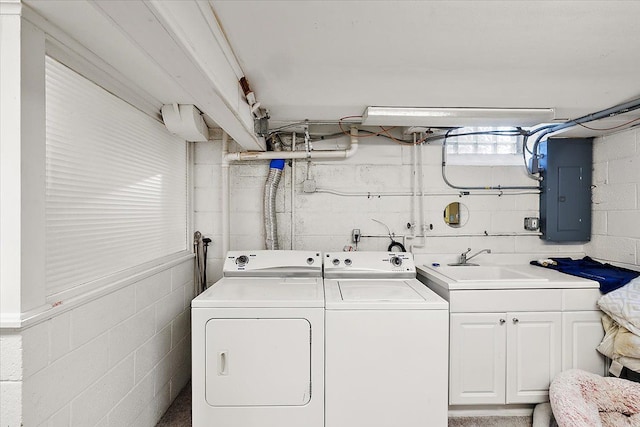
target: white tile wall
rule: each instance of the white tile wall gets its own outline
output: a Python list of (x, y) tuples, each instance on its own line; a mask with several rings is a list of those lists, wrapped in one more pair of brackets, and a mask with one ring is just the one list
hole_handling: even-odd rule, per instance
[(2, 367), (0, 380), (3, 425), (24, 425), (73, 426), (154, 426), (171, 402), (190, 378), (190, 302), (193, 295), (193, 261), (189, 260), (155, 274), (114, 292), (14, 334), (2, 333)]
[[(347, 192), (411, 191), (413, 147), (386, 143), (376, 137), (361, 140), (358, 152), (351, 159), (331, 161), (296, 161), (294, 237), (295, 248), (326, 251), (342, 250), (345, 245), (351, 245), (351, 230), (359, 227), (364, 235), (385, 235), (387, 230), (371, 218), (383, 221), (398, 235), (408, 234), (406, 224), (411, 221), (412, 202), (410, 197), (346, 197), (320, 193), (306, 194), (301, 191), (310, 164), (310, 175), (318, 187)], [(557, 245), (546, 243), (536, 236), (516, 237), (459, 237), (464, 234), (524, 232), (523, 221), (525, 216), (538, 216), (538, 196), (534, 194), (503, 196), (476, 195), (460, 197), (454, 195), (429, 195), (424, 197), (425, 223), (433, 226), (423, 248), (416, 248), (415, 253), (459, 253), (468, 247), (476, 249), (489, 248), (498, 253), (530, 252), (548, 254), (573, 251), (582, 253), (583, 245)], [(195, 227), (213, 240), (209, 250), (208, 282), (213, 283), (220, 277), (223, 256), (221, 252), (220, 169), (221, 141), (217, 140), (195, 144), (194, 222)], [(232, 164), (230, 168), (231, 204), (231, 249), (255, 249), (264, 247), (262, 209), (264, 184), (268, 170), (268, 160)], [(451, 166), (446, 170), (450, 181), (458, 185), (535, 185), (521, 167), (479, 167)], [(276, 200), (280, 248), (289, 250), (291, 238), (291, 168), (287, 162)], [(457, 192), (445, 185), (441, 175), (441, 145), (434, 144), (423, 146), (423, 168), (425, 192)], [(466, 227), (453, 229), (445, 225), (442, 218), (445, 205), (453, 201), (461, 201), (471, 211)], [(384, 237), (364, 238), (359, 247), (363, 250), (386, 250), (390, 239)]]
[(594, 168), (593, 213), (594, 217), (591, 242), (585, 246), (587, 254), (606, 261), (625, 264), (632, 267), (640, 265), (640, 131), (636, 128), (596, 139), (594, 143)]

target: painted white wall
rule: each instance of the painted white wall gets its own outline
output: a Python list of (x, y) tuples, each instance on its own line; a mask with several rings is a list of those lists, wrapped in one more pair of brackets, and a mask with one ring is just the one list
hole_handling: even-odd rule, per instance
[[(44, 245), (40, 244), (44, 231), (44, 175), (45, 157), (44, 134), (44, 33), (20, 17), (20, 3), (9, 2), (2, 4), (0, 40), (1, 59), (0, 88), (1, 94), (0, 125), (0, 232), (2, 236), (0, 244), (0, 320), (7, 322), (16, 321), (21, 313), (35, 308), (44, 304), (44, 270), (33, 266), (44, 261)], [(19, 287), (22, 280), (31, 284), (28, 289)]]
[[(523, 222), (525, 216), (538, 216), (538, 194), (500, 196), (494, 195), (449, 196), (431, 195), (424, 198), (426, 225), (433, 224), (433, 230), (428, 231), (424, 248), (415, 248), (414, 253), (460, 253), (470, 247), (474, 250), (490, 248), (496, 253), (532, 253), (547, 256), (559, 253), (579, 253), (584, 249), (582, 244), (550, 244), (535, 236), (490, 236), (503, 233), (524, 233)], [(387, 229), (370, 219), (376, 219), (385, 223), (398, 235), (409, 234), (406, 225), (411, 219), (412, 202), (410, 197), (345, 197), (321, 193), (306, 194), (301, 191), (307, 172), (307, 161), (297, 161), (296, 166), (294, 209), (294, 249), (338, 251), (351, 244), (351, 230), (358, 227), (364, 235), (385, 235)], [(350, 192), (411, 191), (413, 147), (399, 145), (376, 138), (362, 138), (358, 152), (351, 159), (340, 161), (315, 161), (311, 163), (310, 177), (315, 180), (318, 187)], [(196, 143), (194, 178), (194, 227), (214, 240), (209, 251), (208, 281), (213, 282), (220, 277), (223, 256), (221, 252), (220, 167), (221, 142), (219, 132), (211, 142)], [(262, 210), (264, 181), (268, 172), (268, 161), (233, 163), (230, 168), (231, 196), (231, 249), (257, 249), (264, 248)], [(526, 175), (523, 167), (498, 166), (494, 167), (450, 166), (447, 177), (456, 185), (535, 185)], [(277, 195), (278, 232), (281, 249), (289, 249), (291, 240), (291, 167), (287, 164)], [(424, 163), (423, 174), (425, 192), (457, 192), (446, 186), (441, 175), (441, 144), (425, 145), (423, 152)], [(462, 201), (470, 211), (468, 223), (462, 228), (452, 229), (443, 222), (443, 208), (452, 201)], [(390, 241), (387, 237), (364, 238), (359, 246), (360, 250), (386, 250)], [(479, 235), (470, 238), (466, 234)], [(407, 250), (412, 243), (407, 241)]]
[(591, 242), (585, 246), (587, 254), (596, 258), (615, 263), (620, 263), (636, 269), (640, 262), (640, 129), (637, 128), (616, 133), (595, 139), (594, 143), (593, 192), (593, 221)]

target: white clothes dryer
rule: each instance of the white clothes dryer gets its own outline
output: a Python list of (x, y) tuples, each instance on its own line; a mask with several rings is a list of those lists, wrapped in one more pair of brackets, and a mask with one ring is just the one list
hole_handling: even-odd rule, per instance
[(427, 426), (438, 427), (447, 425), (448, 337), (448, 303), (417, 280), (413, 255), (408, 253), (374, 252), (341, 252), (324, 254), (326, 311), (325, 316), (325, 419), (327, 427), (351, 427), (355, 426), (380, 427), (397, 426), (410, 427)]
[(324, 296), (322, 274), (322, 258), (320, 252), (298, 251), (231, 251), (226, 256), (221, 279), (192, 301), (192, 408), (193, 426), (238, 427), (286, 427), (301, 426), (324, 427)]

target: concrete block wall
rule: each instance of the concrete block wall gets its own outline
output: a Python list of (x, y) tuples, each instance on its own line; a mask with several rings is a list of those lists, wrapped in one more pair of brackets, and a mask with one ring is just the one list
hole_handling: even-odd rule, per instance
[[(363, 238), (359, 250), (386, 250), (390, 242), (386, 228), (372, 219), (382, 221), (398, 236), (410, 234), (406, 224), (411, 222), (412, 198), (407, 196), (349, 197), (317, 192), (311, 194), (303, 192), (303, 183), (307, 177), (314, 180), (318, 188), (347, 192), (368, 192), (411, 191), (414, 148), (377, 138), (362, 138), (357, 154), (346, 160), (295, 162), (294, 197), (291, 192), (292, 167), (290, 162), (286, 165), (277, 196), (278, 233), (282, 250), (291, 248), (291, 230), (294, 236), (293, 248), (326, 251), (340, 251), (351, 242), (351, 230), (358, 227), (364, 235), (381, 235), (374, 238)], [(414, 253), (460, 253), (470, 247), (475, 250), (490, 248), (497, 253), (534, 253), (547, 256), (557, 253), (583, 252), (583, 245), (548, 244), (536, 236), (491, 236), (506, 233), (523, 233), (524, 216), (539, 216), (537, 194), (506, 195), (473, 195), (461, 197), (444, 183), (441, 172), (441, 144), (423, 146), (423, 176), (425, 193), (424, 204), (425, 223), (434, 227), (427, 232), (426, 240), (406, 241), (406, 248), (415, 244)], [(221, 143), (220, 134), (216, 134), (214, 140), (195, 144), (194, 205), (194, 227), (213, 239), (209, 253), (208, 280), (211, 284), (221, 276), (223, 254), (221, 253), (220, 164)], [(232, 164), (230, 168), (231, 249), (260, 249), (264, 247), (262, 209), (264, 184), (268, 171), (268, 160)], [(456, 185), (535, 185), (521, 166), (448, 166), (447, 177)], [(470, 211), (465, 227), (451, 228), (444, 223), (443, 212), (446, 204), (461, 201)]]
[(593, 192), (593, 212), (592, 241), (585, 246), (587, 254), (596, 258), (633, 267), (640, 265), (640, 129), (636, 128), (594, 139)]
[(6, 329), (0, 329), (0, 424), (2, 427), (9, 426), (21, 426), (22, 391), (22, 338), (19, 331)]
[[(193, 296), (193, 262), (191, 259), (172, 267), (165, 269), (148, 277), (13, 334), (2, 332), (2, 426), (20, 426), (20, 420), (24, 426), (154, 426), (179, 392), (188, 382), (191, 372), (190, 303)], [(5, 349), (9, 358), (5, 360)]]

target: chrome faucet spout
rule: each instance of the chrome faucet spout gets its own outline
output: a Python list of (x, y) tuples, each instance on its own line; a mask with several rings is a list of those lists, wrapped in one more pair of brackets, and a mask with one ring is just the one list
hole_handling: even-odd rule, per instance
[(483, 249), (470, 256), (466, 257), (466, 252), (465, 255), (465, 261), (467, 261), (485, 252), (488, 254), (492, 253), (491, 252), (491, 249)]

